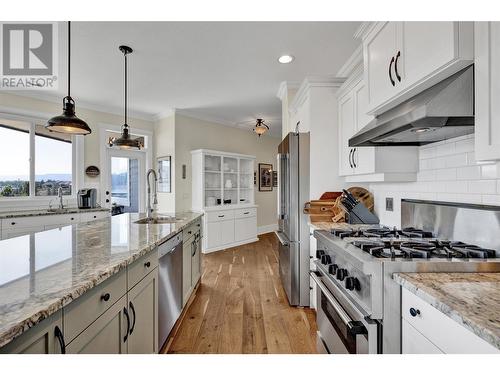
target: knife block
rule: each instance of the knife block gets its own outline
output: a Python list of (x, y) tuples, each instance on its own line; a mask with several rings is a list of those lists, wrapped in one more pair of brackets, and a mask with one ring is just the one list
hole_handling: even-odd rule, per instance
[(348, 219), (348, 223), (353, 224), (379, 224), (379, 218), (371, 212), (368, 209), (362, 202), (358, 202), (351, 211), (347, 212)]

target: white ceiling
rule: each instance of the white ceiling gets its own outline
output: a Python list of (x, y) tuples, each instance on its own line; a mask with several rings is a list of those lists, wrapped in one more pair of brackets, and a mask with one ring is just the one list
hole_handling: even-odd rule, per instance
[[(133, 115), (150, 117), (164, 113), (173, 108), (184, 111), (198, 117), (215, 120), (227, 124), (250, 124), (258, 117), (265, 118), (275, 134), (279, 134), (281, 126), (281, 104), (276, 94), (281, 81), (300, 81), (307, 75), (335, 74), (360, 43), (352, 38), (360, 22), (72, 22), (72, 95), (78, 105), (95, 107), (121, 113), (123, 106), (123, 56), (118, 49), (119, 44), (127, 44), (135, 50), (129, 57), (129, 106)], [(60, 80), (58, 92), (43, 93), (31, 91), (28, 95), (60, 100), (66, 89), (66, 23), (59, 23)], [(296, 57), (293, 63), (286, 65), (279, 64), (276, 59), (283, 54), (291, 54)]]

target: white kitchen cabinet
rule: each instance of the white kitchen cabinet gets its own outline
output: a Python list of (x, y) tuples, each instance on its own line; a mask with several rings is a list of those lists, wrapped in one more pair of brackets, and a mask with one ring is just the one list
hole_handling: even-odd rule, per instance
[(127, 307), (127, 296), (124, 296), (113, 305), (87, 328), (72, 341), (66, 345), (66, 352), (69, 354), (122, 354), (127, 353), (128, 328), (130, 320), (130, 314), (128, 320), (125, 313), (129, 314)]
[(500, 101), (500, 22), (475, 22), (475, 87), (475, 159), (483, 161), (500, 159), (500, 109), (498, 104)]
[(351, 137), (369, 123), (374, 118), (366, 114), (367, 104), (367, 92), (365, 82), (362, 77), (361, 61), (353, 62), (359, 66), (352, 69), (352, 74), (346, 81), (339, 91), (338, 107), (339, 135), (339, 167), (341, 176), (346, 176), (346, 182), (404, 181), (415, 181), (418, 168), (418, 152), (416, 147), (349, 147), (348, 142)]
[[(482, 354), (493, 353), (500, 354), (499, 350), (472, 332), (426, 302), (405, 288), (402, 288), (402, 348), (403, 354), (417, 353), (422, 354), (436, 353), (439, 351), (444, 353), (465, 354)], [(410, 310), (413, 309), (413, 316)]]
[[(203, 252), (216, 251), (250, 242), (257, 241), (257, 221), (253, 219), (245, 222), (249, 227), (242, 228), (241, 223), (234, 220), (243, 219), (247, 216), (257, 217), (257, 209), (254, 203), (254, 168), (255, 156), (200, 149), (191, 151), (192, 157), (192, 210), (196, 212), (203, 212), (204, 233), (202, 237)], [(249, 212), (243, 215), (242, 211)]]
[(182, 284), (182, 288), (183, 298), (182, 305), (185, 306), (191, 294), (192, 290), (192, 262), (193, 244), (194, 238), (192, 235), (187, 241), (183, 242), (183, 252), (182, 279), (183, 277)]
[(377, 115), (404, 101), (473, 63), (474, 58), (473, 23), (469, 22), (448, 22), (374, 22), (366, 31), (363, 36), (363, 47), (365, 79), (368, 89), (368, 113)]
[(33, 327), (10, 343), (0, 349), (0, 354), (60, 354), (62, 347), (58, 337), (62, 332), (63, 328), (62, 321), (62, 312), (58, 311)]
[(128, 310), (130, 315), (131, 323), (128, 340), (128, 354), (149, 354), (158, 352), (158, 268), (156, 268), (135, 285), (132, 289), (128, 291)]
[[(316, 260), (317, 241), (314, 235), (314, 229), (310, 227), (310, 242), (309, 246), (310, 252), (310, 271), (316, 271), (316, 267), (314, 261), (315, 258)], [(316, 302), (316, 289), (317, 285), (315, 281), (310, 276), (310, 307), (315, 310), (317, 309)]]
[(201, 231), (195, 237), (193, 245), (193, 250), (191, 258), (191, 285), (193, 289), (196, 286), (201, 277), (201, 242), (202, 240), (201, 235)]

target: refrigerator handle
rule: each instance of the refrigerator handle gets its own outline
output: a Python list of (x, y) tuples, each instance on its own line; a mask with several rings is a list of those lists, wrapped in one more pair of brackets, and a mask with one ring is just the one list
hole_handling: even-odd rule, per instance
[(286, 178), (285, 176), (286, 172), (286, 161), (289, 155), (285, 154), (279, 154), (280, 162), (280, 175), (279, 188), (280, 200), (279, 219), (284, 220), (287, 218), (286, 207), (286, 186), (285, 182)]

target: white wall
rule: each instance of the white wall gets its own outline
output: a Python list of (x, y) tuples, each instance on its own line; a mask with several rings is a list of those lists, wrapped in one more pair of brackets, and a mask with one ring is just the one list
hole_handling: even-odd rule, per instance
[(176, 160), (175, 155), (175, 115), (173, 112), (170, 116), (158, 120), (155, 124), (155, 134), (154, 138), (155, 150), (155, 170), (157, 169), (156, 162), (156, 157), (171, 156), (171, 193), (158, 193), (158, 212), (163, 213), (172, 213), (176, 211), (175, 202), (175, 170), (176, 172), (175, 163)]
[[(175, 162), (176, 166), (175, 177), (175, 206), (177, 211), (191, 210), (191, 150), (203, 148), (208, 149), (252, 155), (256, 155), (256, 170), (259, 163), (271, 163), (276, 169), (276, 162), (277, 148), (281, 140), (264, 135), (259, 138), (249, 127), (248, 131), (209, 122), (176, 114), (175, 119)], [(277, 203), (276, 192), (259, 192), (256, 186), (255, 202), (258, 206), (257, 226), (262, 227), (277, 224)], [(187, 165), (186, 179), (182, 179), (182, 164)], [(157, 142), (162, 142), (160, 138)]]
[[(476, 162), (474, 155), (474, 134), (419, 147), (419, 160), (420, 170), (417, 176), (417, 182), (407, 183), (374, 183), (369, 186), (375, 197), (375, 210), (380, 219), (382, 224), (400, 227), (401, 206), (400, 201), (404, 198), (493, 205), (500, 205), (500, 164), (495, 162)], [(385, 211), (385, 197), (394, 197), (394, 212)]]

